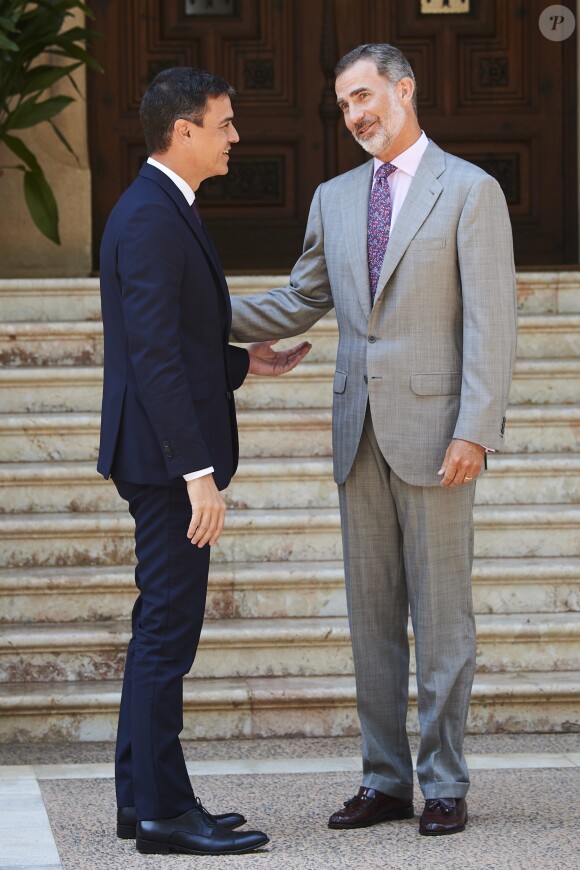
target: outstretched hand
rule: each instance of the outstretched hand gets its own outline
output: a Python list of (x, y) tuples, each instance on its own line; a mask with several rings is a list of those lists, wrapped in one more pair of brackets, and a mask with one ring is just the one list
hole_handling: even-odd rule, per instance
[(295, 368), (309, 352), (312, 346), (309, 342), (305, 341), (287, 350), (274, 351), (271, 346), (276, 343), (277, 339), (252, 344), (247, 347), (250, 359), (249, 373), (264, 376), (276, 376), (284, 374)]

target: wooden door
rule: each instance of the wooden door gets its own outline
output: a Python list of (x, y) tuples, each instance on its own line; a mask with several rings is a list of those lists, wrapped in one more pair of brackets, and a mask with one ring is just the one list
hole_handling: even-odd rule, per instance
[(205, 219), (228, 271), (269, 271), (290, 269), (300, 250), (311, 197), (318, 183), (367, 159), (346, 130), (336, 111), (332, 70), (337, 59), (352, 47), (367, 41), (388, 41), (400, 47), (412, 62), (418, 82), (419, 114), (422, 127), (441, 147), (479, 165), (498, 179), (506, 195), (514, 229), (516, 261), (521, 266), (577, 263), (576, 80), (576, 37), (553, 43), (541, 34), (537, 20), (547, 2), (538, 0), (456, 0), (457, 14), (431, 12), (449, 0), (173, 0), (125, 0), (121, 2), (93, 2), (97, 29), (106, 36), (94, 46), (106, 74), (90, 78), (89, 112), (93, 181), (95, 251), (110, 209), (137, 172), (145, 152), (138, 116), (139, 100), (148, 82), (160, 69), (179, 64), (205, 67), (224, 76), (239, 92), (234, 106), (241, 142), (232, 151), (229, 175), (204, 182), (199, 193)]
[[(218, 73), (235, 86), (237, 94), (234, 105), (240, 143), (233, 146), (228, 175), (207, 180), (199, 189), (199, 200), (205, 221), (216, 244), (224, 267), (232, 271), (287, 269), (300, 254), (310, 200), (318, 183), (325, 177), (322, 121), (319, 110), (325, 84), (320, 59), (324, 4), (317, 0), (214, 2), (159, 2), (155, 0), (126, 0), (122, 3), (98, 2), (91, 4), (96, 16), (95, 28), (107, 37), (94, 46), (106, 74), (91, 78), (90, 104), (94, 207), (94, 241), (97, 248), (107, 216), (120, 193), (133, 180), (146, 154), (138, 116), (139, 100), (149, 81), (164, 68), (177, 65), (198, 66)], [(200, 3), (202, 11), (215, 14), (190, 15), (186, 12)], [(333, 47), (331, 67), (337, 53)], [(333, 137), (336, 126), (333, 107)]]

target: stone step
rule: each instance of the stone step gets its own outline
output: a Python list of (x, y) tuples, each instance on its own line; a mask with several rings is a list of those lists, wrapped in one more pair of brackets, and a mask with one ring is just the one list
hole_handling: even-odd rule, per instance
[[(118, 510), (123, 503), (111, 481), (106, 481), (97, 473), (93, 462), (0, 463), (0, 485), (3, 495), (0, 513), (49, 512), (89, 512)], [(332, 461), (328, 458), (242, 459), (234, 479), (223, 495), (228, 506), (236, 509), (305, 508), (334, 507), (338, 505), (337, 489), (332, 477)], [(580, 454), (505, 455), (497, 454), (488, 457), (488, 471), (477, 483), (476, 502), (480, 504), (505, 504), (580, 503)]]
[[(100, 302), (97, 278), (71, 278), (67, 279), (0, 279), (0, 318), (6, 321), (31, 321), (100, 320)], [(519, 271), (517, 275), (518, 293), (518, 308), (521, 312), (530, 314), (553, 313), (559, 314), (580, 313), (580, 272), (571, 271)], [(249, 295), (287, 284), (288, 275), (229, 276), (227, 280), (231, 295)]]
[[(97, 321), (101, 319), (101, 310), (98, 278), (56, 278), (52, 279), (0, 279), (0, 319), (7, 322), (46, 321)], [(266, 275), (250, 276), (228, 276), (227, 281), (231, 295), (249, 295), (287, 284), (288, 275)]]
[[(12, 462), (77, 461), (91, 460), (96, 467), (100, 425), (100, 412), (73, 413), (0, 414), (0, 456), (9, 457)], [(244, 410), (238, 411), (238, 426), (240, 433), (240, 452), (243, 457), (331, 456), (331, 412), (329, 408), (300, 410), (282, 409), (275, 412)], [(578, 443), (580, 447), (580, 425)], [(578, 414), (580, 424), (580, 408)]]
[[(266, 677), (213, 680), (186, 680), (184, 691), (184, 727), (181, 737), (186, 740), (273, 737), (353, 736), (359, 734), (354, 678), (350, 675), (327, 677)], [(115, 740), (121, 684), (117, 681), (90, 681), (79, 683), (12, 684), (0, 686), (1, 742), (24, 742), (45, 740), (74, 742)], [(568, 732), (577, 724), (580, 695), (580, 671), (539, 672), (516, 674), (479, 673), (475, 678), (467, 727), (468, 733), (499, 733)], [(418, 733), (416, 684), (411, 677), (408, 726), (412, 733)]]
[(97, 278), (70, 278), (66, 279), (16, 279), (0, 280), (0, 319), (7, 322), (32, 321), (46, 321), (82, 320), (97, 321), (101, 319), (101, 313), (99, 289), (99, 282)]
[[(75, 514), (7, 514), (0, 516), (0, 568), (131, 564), (133, 560), (134, 530), (132, 518), (125, 511)], [(225, 530), (212, 552), (213, 562), (331, 561), (341, 558), (339, 511), (333, 508), (307, 509), (279, 510), (232, 510), (227, 514)], [(580, 556), (580, 505), (549, 505), (481, 505), (475, 507), (475, 555), (487, 558), (551, 556)]]
[[(125, 510), (117, 512), (53, 514), (0, 515), (0, 567), (80, 566), (132, 564), (134, 548), (134, 524)], [(214, 562), (236, 561), (336, 560), (341, 558), (341, 547), (338, 511), (333, 509), (308, 510), (295, 509), (288, 511), (231, 511), (227, 518), (227, 529), (211, 553)]]
[(77, 321), (47, 322), (43, 321), (0, 323), (0, 365), (7, 366), (101, 366), (103, 362), (103, 330), (101, 320), (97, 321)]
[[(101, 366), (103, 362), (103, 331), (101, 321), (67, 321), (46, 322), (40, 321), (0, 323), (0, 364), (7, 366)], [(568, 314), (525, 315), (519, 316), (518, 343), (518, 356), (522, 358), (573, 357), (580, 355), (580, 315)], [(308, 358), (310, 362), (335, 362), (338, 338), (336, 318), (332, 311), (309, 330), (307, 336), (313, 346)], [(279, 347), (289, 346), (296, 343), (306, 336), (298, 336), (280, 342)]]
[[(60, 413), (0, 414), (0, 456), (9, 457), (12, 462), (77, 461), (92, 461), (96, 466), (101, 415), (97, 412), (76, 413)], [(241, 456), (249, 458), (261, 456), (278, 457), (305, 456), (331, 456), (331, 412), (329, 408), (300, 410), (284, 409), (269, 411), (239, 410), (238, 417)], [(568, 405), (519, 405), (508, 408), (506, 437), (506, 451), (511, 453), (580, 452), (580, 406)]]
[[(257, 562), (215, 563), (211, 564), (206, 619), (227, 619), (336, 617), (346, 615), (343, 566), (341, 561), (283, 562)], [(100, 622), (126, 619), (131, 610), (136, 594), (133, 566), (90, 566), (76, 567), (0, 569), (0, 623)], [(473, 598), (476, 613), (539, 613), (580, 612), (580, 557), (533, 557), (529, 558), (475, 558), (473, 569)]]
[(518, 332), (517, 353), (519, 358), (533, 358), (576, 357), (580, 356), (580, 314), (574, 314), (556, 315), (546, 314), (542, 315), (520, 315), (518, 325)]
[[(6, 368), (0, 371), (0, 413), (88, 412), (100, 410), (102, 395), (102, 370), (96, 367), (69, 367), (24, 368)], [(296, 369), (280, 378), (250, 376), (235, 395), (239, 409), (328, 408), (332, 403), (331, 381), (334, 375), (334, 363), (311, 363), (307, 361)], [(523, 359), (516, 362), (510, 400), (511, 404), (580, 404), (580, 359), (556, 359)]]
[[(100, 321), (60, 321), (0, 322), (0, 364), (4, 366), (103, 366), (103, 329)], [(331, 312), (308, 331), (308, 339), (314, 344), (309, 354), (309, 362), (335, 362), (338, 337), (335, 315)], [(297, 336), (290, 339), (280, 340), (278, 347), (291, 347), (306, 337)]]
[(526, 404), (580, 404), (580, 359), (549, 359), (517, 359), (515, 365), (509, 400), (511, 405)]
[(580, 272), (571, 271), (552, 271), (528, 272), (520, 271), (517, 275), (518, 301), (518, 310), (523, 313), (530, 314), (552, 313), (557, 314), (580, 314)]
[[(306, 676), (352, 674), (353, 670), (348, 622), (345, 617), (303, 619), (230, 619), (205, 622), (192, 676), (196, 678), (218, 678), (272, 676)], [(129, 622), (73, 623), (0, 626), (0, 683), (103, 680), (121, 679), (130, 631)], [(477, 617), (477, 668), (483, 671), (533, 671), (541, 667), (559, 672), (574, 670), (578, 663), (577, 652), (580, 635), (580, 619), (577, 614), (541, 614), (482, 615)], [(412, 642), (413, 632), (409, 624), (409, 637)], [(412, 653), (411, 670), (415, 666)]]
[(580, 503), (580, 453), (574, 454), (543, 453), (539, 455), (529, 454), (498, 454), (488, 455), (488, 470), (477, 483), (476, 500), (477, 504), (548, 504), (552, 503), (569, 504)]
[(516, 453), (571, 452), (580, 451), (580, 405), (566, 405), (554, 404), (544, 405), (523, 404), (509, 406), (507, 414), (506, 441), (506, 451)]

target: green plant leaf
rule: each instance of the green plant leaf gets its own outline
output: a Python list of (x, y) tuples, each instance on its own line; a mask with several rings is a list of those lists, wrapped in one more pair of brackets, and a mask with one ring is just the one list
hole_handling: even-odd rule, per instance
[[(68, 74), (68, 78), (70, 83), (80, 98), (84, 100), (85, 98), (73, 76), (70, 74)], [(81, 66), (80, 62), (77, 66)], [(77, 65), (72, 68), (75, 69)]]
[(40, 169), (37, 158), (35, 156), (20, 138), (5, 133), (3, 140), (6, 146), (20, 159), (24, 161), (31, 170)]
[(70, 59), (74, 58), (86, 64), (91, 69), (97, 72), (102, 72), (102, 67), (88, 52), (76, 45), (71, 45), (66, 47), (66, 50), (63, 48), (53, 50), (52, 48), (47, 49), (47, 52), (52, 55), (65, 57)]
[(33, 171), (26, 171), (24, 177), (24, 190), (26, 202), (33, 221), (42, 234), (56, 244), (60, 246), (58, 207), (52, 191), (40, 166)]
[(42, 102), (36, 102), (36, 97), (32, 97), (22, 102), (14, 111), (8, 121), (8, 129), (25, 129), (36, 125), (51, 118), (60, 112), (67, 106), (74, 101), (72, 97), (64, 96), (56, 96)]
[[(56, 136), (69, 152), (74, 154), (72, 147), (52, 119), (74, 100), (71, 96), (52, 97), (45, 91), (64, 77), (69, 78), (79, 97), (83, 97), (73, 75), (82, 64), (100, 73), (103, 69), (86, 49), (86, 43), (100, 36), (89, 28), (78, 26), (73, 16), (74, 11), (81, 10), (89, 20), (95, 17), (87, 3), (74, 0), (0, 0), (0, 138), (19, 161), (17, 169), (24, 172), (24, 189), (26, 201), (32, 217), (39, 230), (56, 244), (60, 244), (58, 225), (58, 211), (55, 198), (37, 158), (18, 136), (12, 135), (11, 131), (23, 130), (45, 121), (51, 124)], [(65, 60), (62, 66), (49, 60), (39, 65), (39, 58), (46, 56)]]
[(61, 32), (55, 41), (58, 44), (69, 43), (73, 43), (96, 37), (98, 35), (95, 31), (82, 27), (77, 26)]
[(15, 23), (9, 18), (3, 15), (0, 15), (0, 27), (4, 30), (8, 32), (16, 32), (18, 29)]
[(2, 33), (0, 33), (0, 48), (12, 52), (19, 52), (19, 46), (15, 42), (11, 40)]
[(76, 159), (77, 163), (79, 163), (79, 160), (72, 147), (64, 135), (52, 120), (48, 120), (50, 125), (59, 139), (72, 156)]
[(45, 65), (35, 67), (27, 72), (21, 89), (19, 92), (23, 95), (27, 95), (36, 91), (43, 91), (49, 88), (63, 77), (68, 76), (73, 71), (81, 66), (81, 61), (64, 67)]

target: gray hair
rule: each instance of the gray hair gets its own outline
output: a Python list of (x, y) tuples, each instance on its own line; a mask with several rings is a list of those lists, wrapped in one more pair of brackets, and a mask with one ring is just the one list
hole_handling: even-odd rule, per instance
[[(364, 59), (373, 60), (379, 74), (393, 84), (408, 76), (416, 84), (414, 73), (408, 60), (400, 50), (388, 43), (367, 43), (359, 46), (349, 52), (340, 59), (335, 68), (335, 76), (337, 77), (344, 72), (358, 61)], [(416, 85), (415, 87), (412, 102), (415, 113), (417, 113)]]

